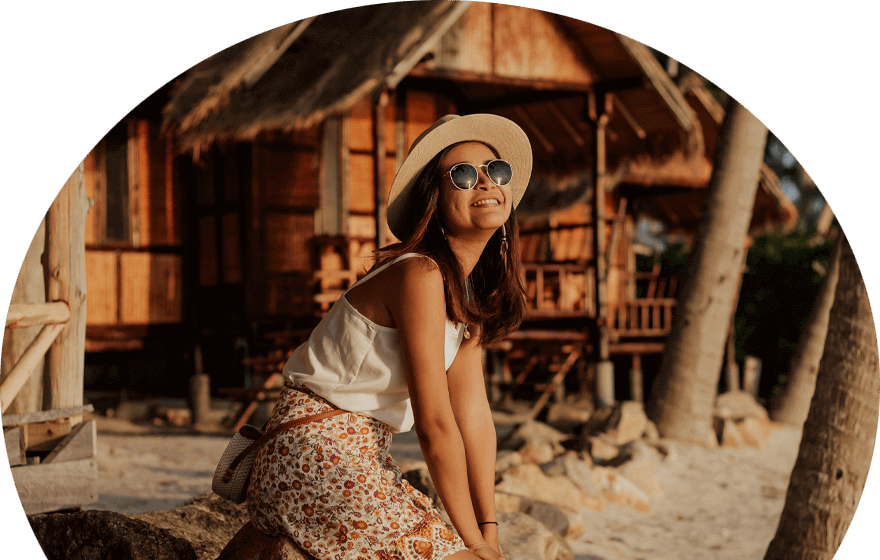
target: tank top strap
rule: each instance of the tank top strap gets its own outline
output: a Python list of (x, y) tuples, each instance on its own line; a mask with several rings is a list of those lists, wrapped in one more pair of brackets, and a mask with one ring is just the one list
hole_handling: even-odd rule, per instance
[(380, 273), (390, 266), (400, 261), (415, 257), (423, 257), (437, 264), (434, 260), (427, 256), (419, 253), (408, 253), (401, 255), (392, 261), (372, 271), (358, 281), (346, 290), (346, 293), (356, 285), (369, 279)]

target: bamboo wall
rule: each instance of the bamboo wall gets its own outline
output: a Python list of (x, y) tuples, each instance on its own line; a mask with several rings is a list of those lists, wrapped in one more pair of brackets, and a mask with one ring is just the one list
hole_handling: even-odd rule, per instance
[(126, 184), (114, 192), (125, 196), (126, 234), (124, 239), (111, 238), (108, 232), (108, 221), (112, 212), (111, 194), (113, 177), (108, 177), (105, 140), (86, 156), (84, 168), (86, 194), (92, 201), (93, 207), (87, 216), (85, 233), (86, 247), (86, 271), (89, 299), (87, 310), (87, 327), (146, 325), (176, 323), (182, 320), (183, 310), (182, 306), (181, 203), (180, 189), (175, 183), (172, 170), (172, 153), (157, 125), (148, 121), (131, 119), (125, 123), (127, 146), (125, 152)]

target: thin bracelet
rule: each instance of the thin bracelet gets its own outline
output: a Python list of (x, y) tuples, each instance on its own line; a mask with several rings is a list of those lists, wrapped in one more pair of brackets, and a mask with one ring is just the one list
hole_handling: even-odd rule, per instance
[(482, 522), (478, 523), (478, 526), (481, 526), (487, 524), (493, 524), (498, 525), (498, 522), (496, 521), (485, 521), (487, 522)]

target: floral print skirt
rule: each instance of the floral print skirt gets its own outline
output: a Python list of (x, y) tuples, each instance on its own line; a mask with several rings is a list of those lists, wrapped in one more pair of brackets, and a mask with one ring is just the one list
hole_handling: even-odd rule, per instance
[[(389, 453), (392, 431), (387, 424), (362, 414), (346, 413), (323, 420), (295, 427), (276, 436), (258, 451), (248, 491), (247, 507), (251, 520), (261, 530), (270, 535), (286, 534), (318, 560), (439, 560), (466, 548), (460, 538), (446, 526), (428, 498), (405, 481)], [(332, 409), (333, 405), (304, 389), (285, 386), (267, 425), (267, 430), (280, 423)]]

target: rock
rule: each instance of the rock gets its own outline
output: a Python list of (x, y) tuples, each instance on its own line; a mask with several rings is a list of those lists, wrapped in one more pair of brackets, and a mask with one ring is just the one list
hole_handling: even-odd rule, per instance
[(643, 407), (642, 403), (634, 401), (625, 401), (618, 406), (610, 418), (606, 429), (606, 433), (612, 441), (618, 445), (622, 445), (635, 440), (640, 439), (645, 432), (648, 420)]
[(772, 422), (768, 418), (748, 417), (736, 423), (736, 426), (742, 438), (743, 444), (759, 449), (763, 449), (771, 437), (774, 426)]
[(574, 483), (581, 492), (580, 502), (582, 507), (599, 512), (605, 511), (606, 504), (601, 495), (601, 491), (594, 483), (591, 470), (593, 466), (588, 456), (584, 459), (574, 452), (570, 451), (564, 455), (558, 457), (552, 462), (541, 466), (542, 470), (550, 478), (562, 476)]
[(736, 422), (731, 419), (721, 418), (715, 418), (718, 422), (719, 428), (716, 430), (720, 432), (719, 438), (721, 446), (729, 448), (737, 449), (745, 447), (745, 442), (736, 424)]
[(552, 461), (557, 454), (557, 450), (564, 450), (558, 443), (554, 445), (554, 442), (538, 437), (529, 437), (519, 449), (518, 452), (523, 463), (530, 463), (538, 465)]
[(568, 440), (569, 436), (541, 422), (530, 420), (522, 424), (505, 439), (500, 447), (504, 449), (518, 450), (529, 441), (534, 439), (547, 441), (552, 445), (555, 453), (562, 453), (564, 449), (560, 442)]
[(547, 423), (554, 424), (565, 426), (573, 426), (587, 423), (593, 412), (592, 404), (587, 401), (579, 403), (554, 403), (549, 406), (547, 416)]
[(603, 497), (609, 502), (645, 513), (650, 512), (650, 499), (644, 491), (614, 469), (606, 467), (596, 467), (592, 470), (594, 483), (601, 489)]
[(646, 424), (644, 438), (649, 441), (656, 441), (660, 440), (660, 436), (659, 431), (656, 425), (652, 420), (648, 420)]
[(531, 504), (532, 501), (523, 496), (501, 492), (496, 492), (495, 497), (496, 511), (508, 513), (519, 512), (525, 512)]
[(620, 455), (620, 450), (618, 446), (607, 441), (603, 437), (595, 436), (588, 436), (587, 442), (590, 455), (594, 461), (601, 463), (612, 461)]
[(713, 411), (714, 416), (725, 419), (740, 420), (749, 417), (761, 418), (765, 419), (769, 417), (765, 408), (759, 404), (751, 394), (745, 391), (730, 391), (717, 396)]
[(498, 451), (496, 459), (495, 468), (496, 476), (500, 475), (507, 470), (512, 467), (523, 463), (523, 459), (519, 452), (503, 449)]
[(245, 504), (236, 504), (210, 492), (204, 495), (194, 498), (179, 508), (152, 512), (131, 516), (132, 518), (147, 522), (191, 543), (199, 560), (214, 560), (223, 548), (249, 519)]
[(216, 560), (315, 560), (315, 558), (304, 551), (286, 535), (272, 536), (265, 534), (249, 521), (238, 532), (222, 551)]
[(197, 555), (192, 545), (184, 539), (175, 536), (166, 530), (116, 512), (95, 510), (70, 513), (39, 514), (28, 517), (32, 529), (48, 560), (197, 560)]
[(496, 491), (521, 496), (533, 501), (539, 501), (575, 510), (581, 507), (588, 507), (594, 503), (590, 500), (582, 501), (582, 495), (578, 487), (568, 477), (549, 477), (544, 474), (539, 466), (526, 463), (511, 468), (503, 474), (501, 482), (496, 485)]
[(532, 502), (524, 512), (560, 535), (568, 539), (575, 539), (585, 532), (585, 525), (578, 511), (572, 510), (541, 502)]
[(663, 495), (663, 489), (656, 475), (655, 466), (656, 458), (647, 451), (643, 450), (634, 454), (632, 461), (628, 461), (618, 468), (618, 473), (637, 486), (646, 494), (648, 498), (656, 498)]
[(506, 560), (574, 560), (574, 555), (571, 549), (564, 539), (530, 516), (523, 513), (499, 513), (498, 518), (499, 524), (500, 546)]

